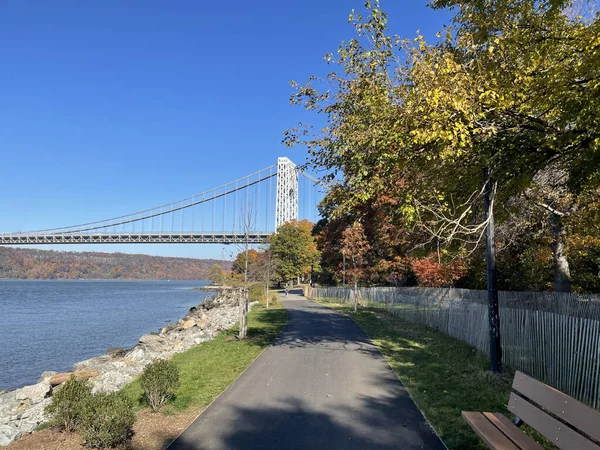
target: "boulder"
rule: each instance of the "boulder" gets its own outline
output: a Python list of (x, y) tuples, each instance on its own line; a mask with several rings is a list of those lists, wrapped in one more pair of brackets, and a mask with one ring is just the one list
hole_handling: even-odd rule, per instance
[(186, 320), (182, 325), (182, 328), (185, 329), (192, 328), (190, 327), (196, 326), (196, 321), (192, 319), (188, 319), (190, 320)]
[(204, 314), (205, 318), (202, 318), (202, 317), (195, 322), (196, 326), (202, 329), (203, 330), (210, 327), (211, 325), (211, 323), (206, 315), (205, 316)]
[(19, 424), (18, 430), (23, 434), (27, 434), (32, 432), (37, 428), (38, 424), (37, 422), (33, 421), (26, 420), (22, 420)]
[(74, 364), (73, 369), (74, 372), (78, 372), (88, 370), (94, 370), (102, 373), (106, 368), (112, 361), (114, 357), (107, 355), (101, 355), (101, 356), (93, 358)]
[(16, 439), (22, 434), (17, 428), (6, 425), (0, 425), (0, 446), (5, 446)]
[(100, 375), (100, 372), (95, 370), (80, 370), (82, 371), (78, 371), (74, 372), (76, 378), (78, 379), (87, 380), (91, 379)]
[(108, 348), (106, 353), (110, 356), (113, 357), (120, 357), (125, 355), (127, 351), (127, 349), (122, 347), (110, 347), (112, 348)]
[(53, 376), (49, 380), (49, 384), (53, 386), (59, 385), (69, 380), (72, 374), (76, 378), (82, 380), (88, 380), (95, 377), (99, 376), (101, 372), (94, 370), (78, 370), (80, 371), (64, 373), (59, 373)]
[(38, 383), (45, 381), (46, 381), (53, 376), (57, 374), (57, 372), (55, 371), (44, 371), (40, 376), (39, 380), (38, 378)]
[(50, 393), (51, 389), (51, 385), (48, 381), (43, 381), (34, 385), (28, 386), (21, 388), (16, 391), (16, 400), (29, 400), (33, 403), (39, 403)]
[(156, 334), (146, 334), (141, 337), (140, 336), (139, 342), (140, 344), (149, 345), (159, 344), (163, 342), (163, 337)]

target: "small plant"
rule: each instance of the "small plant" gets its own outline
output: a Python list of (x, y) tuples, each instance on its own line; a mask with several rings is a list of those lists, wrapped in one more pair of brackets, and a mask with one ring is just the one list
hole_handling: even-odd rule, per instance
[(82, 409), (81, 423), (79, 430), (85, 440), (88, 447), (97, 448), (101, 448), (116, 447), (126, 442), (132, 434), (135, 417), (132, 405), (124, 394), (120, 392), (112, 393), (96, 393), (89, 398)]
[(82, 408), (92, 395), (91, 386), (86, 381), (77, 379), (73, 376), (60, 387), (57, 388), (52, 398), (52, 402), (45, 408), (45, 412), (50, 416), (50, 423), (68, 432), (72, 432), (78, 429), (81, 420)]
[(179, 370), (171, 361), (165, 360), (157, 360), (147, 366), (140, 378), (140, 384), (151, 408), (154, 412), (172, 398), (174, 397), (175, 391), (179, 385)]
[(260, 302), (264, 301), (264, 285), (259, 283), (250, 286), (248, 296), (249, 302), (257, 301)]

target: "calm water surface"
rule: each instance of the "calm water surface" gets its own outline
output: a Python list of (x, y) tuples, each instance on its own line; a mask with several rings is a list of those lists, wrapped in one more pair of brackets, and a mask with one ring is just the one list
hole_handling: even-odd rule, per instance
[(74, 363), (103, 354), (110, 347), (133, 347), (142, 334), (157, 331), (169, 321), (176, 321), (186, 314), (189, 308), (202, 302), (205, 294), (191, 289), (209, 283), (204, 281), (76, 281), (0, 280), (0, 390), (17, 388), (24, 385), (36, 383), (41, 373), (46, 370), (69, 371)]

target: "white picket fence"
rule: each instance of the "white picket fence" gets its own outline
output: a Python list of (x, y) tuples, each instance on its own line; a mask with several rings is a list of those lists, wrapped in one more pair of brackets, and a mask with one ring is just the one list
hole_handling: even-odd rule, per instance
[[(595, 408), (600, 408), (600, 300), (598, 296), (561, 293), (533, 292), (501, 292), (499, 294), (499, 305), (503, 362), (533, 376)], [(392, 287), (358, 288), (364, 306), (384, 309), (396, 316), (411, 322), (424, 324), (470, 344), (485, 353), (489, 354), (489, 334), (487, 296), (487, 291), (446, 288)], [(306, 296), (334, 302), (351, 302), (351, 288), (318, 287), (310, 289)]]

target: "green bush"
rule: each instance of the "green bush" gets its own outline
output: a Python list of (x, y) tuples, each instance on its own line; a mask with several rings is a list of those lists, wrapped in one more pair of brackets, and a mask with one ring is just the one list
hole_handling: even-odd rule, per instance
[(83, 380), (79, 380), (73, 376), (67, 381), (54, 392), (51, 403), (45, 408), (45, 412), (50, 416), (50, 421), (51, 425), (56, 426), (68, 432), (77, 430), (81, 421), (82, 408), (92, 395), (90, 384)]
[(254, 284), (249, 287), (248, 298), (249, 302), (257, 301), (260, 302), (264, 301), (264, 295), (265, 291), (264, 284), (262, 283), (256, 283), (258, 284)]
[(133, 406), (122, 392), (115, 392), (113, 393), (96, 393), (89, 398), (82, 409), (81, 423), (79, 430), (85, 440), (88, 447), (99, 448), (116, 447), (126, 442), (132, 434), (135, 417)]
[(155, 411), (172, 398), (174, 397), (175, 391), (179, 385), (179, 370), (171, 361), (165, 360), (156, 360), (147, 366), (140, 378), (140, 384), (151, 408)]

